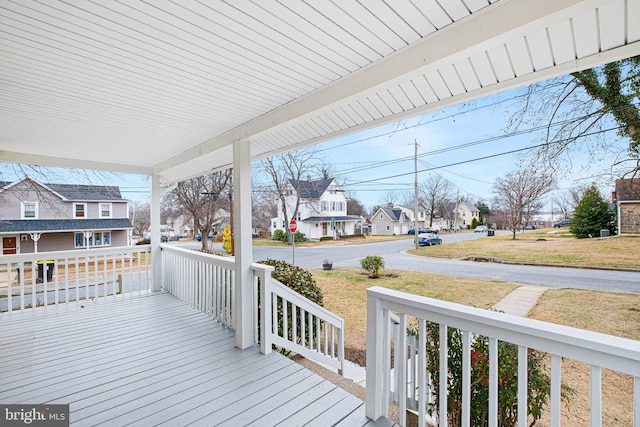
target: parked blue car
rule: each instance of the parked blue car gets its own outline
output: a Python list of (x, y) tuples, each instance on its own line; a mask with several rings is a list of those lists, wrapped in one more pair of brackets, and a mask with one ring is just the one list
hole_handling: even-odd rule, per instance
[(420, 246), (430, 246), (435, 245), (442, 244), (442, 239), (435, 235), (436, 234), (428, 233), (418, 234), (418, 242)]

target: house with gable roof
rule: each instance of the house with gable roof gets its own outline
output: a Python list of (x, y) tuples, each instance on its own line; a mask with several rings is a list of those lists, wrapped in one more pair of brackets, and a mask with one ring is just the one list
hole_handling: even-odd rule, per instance
[(128, 217), (129, 207), (128, 201), (122, 198), (119, 187), (111, 186), (41, 183), (29, 177), (13, 182), (0, 182), (0, 242), (3, 255), (77, 249), (128, 245), (131, 231), (133, 227)]
[(387, 205), (389, 206), (379, 208), (371, 218), (372, 234), (375, 235), (396, 235), (407, 234), (410, 228), (412, 228), (414, 223), (404, 209), (400, 207), (396, 207), (392, 205)]
[(613, 194), (613, 201), (616, 206), (618, 234), (640, 234), (640, 178), (635, 178), (631, 179), (617, 179), (615, 183), (615, 191)]
[[(308, 239), (320, 239), (326, 237), (338, 238), (342, 236), (354, 234), (356, 225), (362, 221), (361, 217), (347, 214), (347, 198), (343, 189), (334, 178), (315, 180), (309, 179), (305, 180), (298, 180), (288, 179), (284, 190), (285, 194), (287, 218), (285, 219), (282, 207), (282, 202), (278, 200), (278, 217), (271, 220), (271, 234), (276, 230), (286, 231), (288, 227), (288, 221), (296, 219), (298, 230)], [(292, 218), (295, 208), (299, 195), (299, 202), (297, 214)]]
[(442, 226), (452, 229), (468, 229), (471, 227), (474, 217), (478, 222), (480, 219), (480, 211), (474, 204), (466, 202), (453, 202), (446, 204), (444, 214), (442, 220)]

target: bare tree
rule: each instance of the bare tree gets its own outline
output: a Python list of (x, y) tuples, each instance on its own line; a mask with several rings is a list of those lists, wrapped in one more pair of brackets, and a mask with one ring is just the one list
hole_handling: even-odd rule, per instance
[[(297, 216), (300, 204), (301, 196), (299, 189), (296, 187), (297, 198), (293, 210), (288, 213), (286, 200), (287, 194), (287, 189), (290, 182), (299, 183), (303, 180), (319, 173), (327, 174), (326, 169), (319, 170), (317, 165), (319, 158), (314, 147), (291, 151), (267, 158), (261, 161), (262, 166), (274, 185), (277, 199), (281, 202), (283, 216), (286, 224), (292, 218)], [(285, 227), (288, 233), (289, 235), (288, 227)]]
[(149, 202), (135, 201), (130, 204), (130, 219), (132, 223), (133, 227), (133, 234), (144, 236), (146, 232), (150, 226), (150, 206)]
[(222, 203), (229, 200), (226, 196), (230, 190), (228, 186), (231, 176), (231, 169), (215, 172), (211, 174), (194, 178), (178, 183), (175, 189), (172, 190), (167, 197), (169, 201), (175, 200), (179, 203), (187, 210), (194, 220), (194, 228), (202, 234), (202, 250), (207, 250), (207, 237), (212, 228), (216, 218), (217, 210), (221, 207)]
[(400, 199), (400, 194), (396, 191), (387, 191), (379, 200), (379, 204), (385, 207), (389, 205), (394, 205), (398, 203)]
[(432, 175), (425, 181), (419, 185), (419, 203), (424, 207), (428, 214), (430, 222), (429, 226), (433, 226), (433, 219), (437, 211), (442, 211), (444, 206), (448, 203), (451, 190), (451, 186), (448, 180), (439, 175)]
[[(515, 112), (510, 112), (509, 130), (516, 131), (523, 128), (540, 129), (540, 122), (545, 133), (543, 139), (544, 145), (538, 151), (537, 162), (543, 161), (550, 168), (569, 170), (566, 166), (572, 161), (572, 153), (576, 151), (587, 152), (595, 159), (612, 158), (612, 168), (620, 169), (611, 171), (614, 175), (635, 174), (640, 173), (640, 80), (640, 55), (607, 64), (529, 86), (523, 96), (518, 97)], [(608, 137), (615, 130), (621, 138)]]
[(586, 192), (592, 186), (585, 184), (580, 184), (562, 192), (557, 193), (553, 196), (552, 201), (558, 208), (562, 212), (566, 215), (568, 212), (572, 212), (578, 204), (583, 197)]
[(550, 175), (526, 169), (521, 169), (518, 171), (508, 174), (503, 178), (497, 178), (494, 187), (494, 192), (496, 195), (494, 201), (494, 209), (505, 212), (506, 218), (507, 228), (512, 231), (514, 241), (516, 238), (516, 233), (519, 227), (524, 225), (524, 221), (533, 214), (542, 197), (551, 190), (554, 181)]

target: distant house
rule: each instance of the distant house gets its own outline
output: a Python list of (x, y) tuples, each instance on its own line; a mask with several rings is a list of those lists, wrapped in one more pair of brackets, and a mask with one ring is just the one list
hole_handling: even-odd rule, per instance
[(128, 217), (128, 201), (123, 199), (118, 186), (107, 186), (41, 183), (28, 177), (14, 182), (0, 182), (0, 235), (2, 254), (28, 253), (112, 246), (128, 246), (132, 225)]
[(618, 226), (618, 234), (640, 234), (640, 178), (632, 179), (617, 179), (615, 185), (615, 191), (613, 194), (613, 201), (616, 205)]
[(371, 218), (372, 234), (375, 235), (396, 235), (407, 234), (410, 228), (412, 228), (414, 224), (404, 210), (400, 207), (390, 206), (379, 208)]
[[(361, 221), (360, 217), (347, 214), (347, 198), (344, 191), (334, 178), (317, 180), (297, 180), (289, 179), (284, 190), (286, 203), (287, 220), (295, 219), (297, 223), (297, 231), (301, 232), (308, 239), (319, 239), (325, 237), (331, 237), (336, 238), (343, 235), (353, 235), (355, 231), (355, 226)], [(271, 220), (271, 234), (276, 230), (287, 231), (288, 225), (283, 213), (282, 202), (278, 201), (278, 217)], [(296, 218), (291, 218), (299, 194), (300, 202)]]
[(453, 202), (446, 205), (444, 215), (443, 214), (442, 226), (452, 227), (457, 226), (461, 229), (467, 229), (471, 227), (474, 217), (478, 222), (480, 219), (480, 211), (474, 204), (466, 202)]
[(417, 216), (418, 228), (425, 228), (430, 225), (430, 219), (429, 215), (425, 209), (419, 209), (416, 211), (414, 211), (414, 207), (412, 207), (401, 205), (399, 206), (393, 206), (402, 210), (411, 223), (411, 227), (409, 228), (414, 228), (415, 224), (415, 219)]

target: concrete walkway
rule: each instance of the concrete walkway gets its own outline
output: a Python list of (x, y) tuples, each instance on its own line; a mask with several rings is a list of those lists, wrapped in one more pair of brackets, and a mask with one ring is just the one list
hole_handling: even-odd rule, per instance
[(536, 304), (539, 298), (548, 288), (537, 286), (524, 285), (517, 288), (506, 296), (492, 307), (494, 309), (509, 314), (526, 317), (529, 312)]

